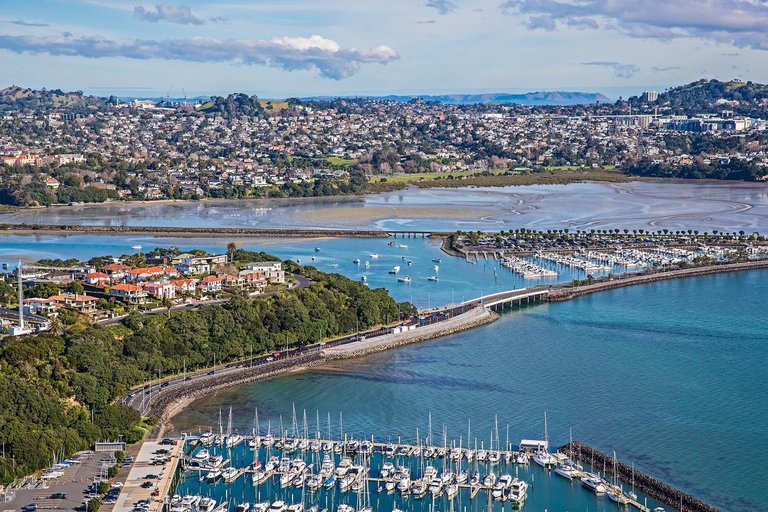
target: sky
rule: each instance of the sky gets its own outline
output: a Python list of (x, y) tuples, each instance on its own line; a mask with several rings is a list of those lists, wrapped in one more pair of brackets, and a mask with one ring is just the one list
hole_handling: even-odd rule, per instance
[(505, 92), (560, 90), (600, 92), (613, 98), (709, 78), (724, 80), (736, 78), (768, 83), (768, 0), (226, 0), (219, 2), (192, 0), (153, 1), (127, 0), (0, 0), (0, 89), (15, 83), (24, 87), (81, 90), (89, 94), (151, 97), (155, 96), (190, 97), (241, 92), (272, 98), (319, 95)]

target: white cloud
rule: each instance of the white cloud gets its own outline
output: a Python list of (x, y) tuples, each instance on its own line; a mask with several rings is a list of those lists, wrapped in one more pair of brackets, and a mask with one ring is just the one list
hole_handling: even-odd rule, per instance
[(143, 21), (152, 22), (159, 22), (161, 21), (171, 23), (189, 25), (200, 25), (205, 24), (203, 20), (193, 15), (190, 8), (184, 5), (176, 6), (171, 6), (160, 4), (155, 7), (155, 11), (148, 10), (141, 6), (134, 7), (134, 15)]
[(768, 2), (763, 0), (576, 0), (569, 2), (554, 0), (510, 0), (501, 6), (507, 12), (527, 15), (531, 18), (549, 16), (554, 20), (572, 24), (576, 19), (583, 26), (591, 20), (595, 29), (601, 20), (630, 36), (642, 38), (669, 39), (681, 37), (693, 37), (750, 48), (768, 50)]
[(139, 40), (123, 43), (96, 36), (75, 38), (56, 36), (2, 36), (0, 38), (0, 48), (19, 53), (45, 53), (58, 56), (77, 56), (91, 58), (120, 57), (135, 59), (160, 59), (196, 62), (234, 62), (249, 65), (268, 65), (290, 71), (295, 70), (317, 69), (322, 77), (339, 80), (354, 75), (360, 68), (361, 64), (374, 63), (384, 64), (399, 59), (398, 53), (388, 46), (380, 45), (368, 49), (344, 48), (334, 41), (315, 35), (308, 38), (298, 37), (274, 37), (270, 39), (219, 39), (203, 37), (157, 41), (153, 40)]
[(612, 69), (614, 73), (614, 77), (627, 79), (631, 78), (640, 71), (639, 67), (633, 64), (623, 64), (615, 62), (596, 61), (598, 62), (585, 62), (581, 65), (590, 66), (595, 66), (606, 67)]

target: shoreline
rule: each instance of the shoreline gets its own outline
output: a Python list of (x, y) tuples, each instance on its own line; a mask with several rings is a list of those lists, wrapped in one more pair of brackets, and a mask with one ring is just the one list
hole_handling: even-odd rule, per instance
[(290, 373), (304, 371), (312, 367), (329, 361), (345, 359), (353, 359), (398, 347), (430, 340), (460, 332), (491, 323), (499, 318), (497, 314), (480, 307), (441, 323), (424, 326), (404, 333), (387, 335), (357, 342), (339, 347), (329, 348), (321, 351), (250, 368), (245, 368), (233, 375), (227, 375), (223, 378), (218, 377), (210, 384), (207, 379), (180, 389), (173, 389), (162, 395), (154, 403), (152, 413), (158, 418), (158, 422), (147, 436), (148, 440), (162, 439), (166, 433), (175, 429), (171, 420), (192, 402), (217, 391)]

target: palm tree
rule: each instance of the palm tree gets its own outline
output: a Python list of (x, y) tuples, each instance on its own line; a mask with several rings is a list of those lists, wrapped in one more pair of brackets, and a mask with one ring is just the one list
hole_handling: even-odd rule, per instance
[(227, 250), (230, 263), (234, 260), (234, 255), (237, 248), (236, 244), (233, 242), (231, 242), (227, 244)]

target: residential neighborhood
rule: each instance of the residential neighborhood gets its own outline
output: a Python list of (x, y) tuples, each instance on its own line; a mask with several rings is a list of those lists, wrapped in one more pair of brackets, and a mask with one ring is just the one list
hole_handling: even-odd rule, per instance
[[(246, 263), (240, 269), (232, 263), (227, 254), (207, 255), (197, 251), (148, 259), (168, 260), (169, 264), (162, 266), (132, 266), (124, 263), (123, 258), (111, 258), (109, 262), (57, 268), (38, 265), (21, 266), (21, 278), (25, 287), (22, 299), (25, 313), (51, 319), (56, 318), (62, 310), (75, 312), (95, 321), (118, 317), (136, 309), (147, 311), (160, 307), (164, 308), (199, 305), (237, 295), (254, 298), (270, 290), (279, 291), (292, 281), (287, 279), (281, 261)], [(19, 270), (8, 274), (1, 274), (6, 288), (6, 299), (15, 303), (18, 309), (18, 298), (10, 283), (18, 280)], [(0, 319), (4, 332), (18, 325), (18, 313), (14, 317), (4, 316)], [(31, 323), (38, 331), (50, 327), (50, 322)]]

